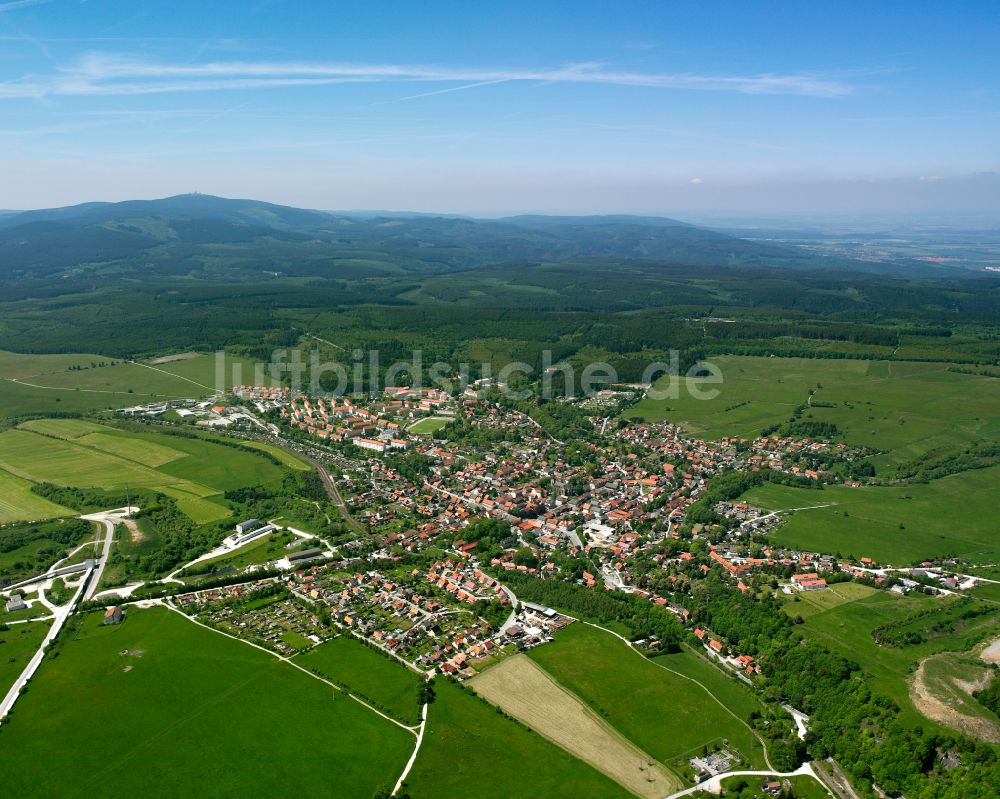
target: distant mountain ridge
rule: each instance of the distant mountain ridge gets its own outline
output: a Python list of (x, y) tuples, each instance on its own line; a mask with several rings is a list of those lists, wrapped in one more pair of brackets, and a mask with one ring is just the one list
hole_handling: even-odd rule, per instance
[(185, 194), (161, 199), (87, 203), (61, 208), (33, 210), (0, 216), (0, 283), (86, 276), (91, 283), (128, 279), (175, 278), (234, 281), (256, 280), (263, 274), (347, 279), (406, 273), (434, 274), (514, 263), (566, 262), (581, 259), (618, 259), (690, 266), (756, 267), (893, 273), (897, 267), (817, 255), (797, 247), (751, 241), (666, 218), (622, 215), (570, 216), (522, 215), (493, 220), (449, 216), (392, 214), (368, 216), (295, 208), (249, 199), (230, 199), (201, 194)]

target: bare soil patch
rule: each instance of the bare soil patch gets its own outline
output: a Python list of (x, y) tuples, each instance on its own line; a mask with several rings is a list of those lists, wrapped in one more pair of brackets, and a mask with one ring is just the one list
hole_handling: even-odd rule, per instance
[[(910, 698), (917, 710), (929, 718), (951, 728), (982, 741), (993, 743), (1000, 743), (1000, 731), (990, 719), (968, 715), (959, 711), (956, 707), (937, 695), (929, 684), (926, 665), (933, 657), (923, 660), (910, 682)], [(952, 681), (953, 685), (970, 696), (973, 691), (986, 687), (992, 675), (987, 672), (981, 679), (974, 681), (961, 680), (956, 677)]]
[(556, 682), (530, 659), (523, 655), (515, 655), (487, 669), (470, 682), (476, 692), (540, 734), (608, 776), (633, 793), (649, 799), (660, 799), (684, 787), (678, 777), (619, 733), (575, 696)]
[(984, 648), (980, 655), (981, 659), (987, 662), (1000, 664), (1000, 638), (997, 638)]
[(145, 534), (140, 530), (136, 521), (130, 518), (126, 518), (121, 522), (125, 525), (129, 532), (131, 541), (135, 543), (141, 542), (145, 538)]
[(163, 356), (149, 360), (146, 362), (153, 365), (193, 359), (200, 357), (200, 353), (194, 352), (185, 352), (185, 353)]

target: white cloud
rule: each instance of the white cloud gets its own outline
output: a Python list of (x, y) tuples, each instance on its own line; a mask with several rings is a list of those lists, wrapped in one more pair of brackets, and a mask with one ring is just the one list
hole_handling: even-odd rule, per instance
[(690, 184), (695, 185), (699, 185), (703, 183), (704, 182), (702, 178), (698, 177), (693, 177), (689, 182)]
[(0, 2), (0, 13), (3, 13), (21, 8), (43, 4), (51, 2), (53, 0), (12, 0), (9, 2)]
[(50, 75), (0, 84), (0, 97), (35, 97), (66, 95), (125, 95), (277, 88), (291, 86), (321, 86), (343, 83), (456, 83), (461, 85), (409, 95), (407, 99), (507, 82), (539, 82), (641, 87), (656, 89), (717, 91), (745, 94), (770, 94), (835, 97), (852, 93), (852, 86), (836, 80), (806, 74), (712, 75), (615, 71), (595, 63), (574, 64), (562, 67), (531, 69), (486, 69), (397, 64), (374, 64), (236, 61), (195, 64), (158, 63), (95, 52)]

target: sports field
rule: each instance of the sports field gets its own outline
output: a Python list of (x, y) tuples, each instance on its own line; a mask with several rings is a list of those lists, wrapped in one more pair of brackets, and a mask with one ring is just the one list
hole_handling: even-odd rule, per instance
[(769, 484), (754, 489), (742, 496), (746, 501), (769, 510), (826, 505), (830, 506), (794, 512), (785, 523), (769, 536), (776, 544), (846, 556), (870, 557), (880, 563), (902, 566), (938, 557), (958, 556), (974, 562), (995, 563), (1000, 557), (1000, 545), (993, 516), (997, 489), (1000, 484), (1000, 466), (960, 473), (928, 482), (902, 486), (879, 486), (856, 488), (829, 485), (822, 491)]
[[(844, 441), (888, 452), (875, 462), (887, 465), (906, 461), (936, 449), (1000, 440), (1000, 417), (995, 413), (1000, 379), (949, 371), (950, 364), (854, 360), (824, 360), (743, 356), (721, 356), (709, 359), (720, 368), (724, 381), (714, 385), (694, 378), (692, 384), (704, 390), (715, 388), (720, 393), (712, 400), (695, 399), (682, 384), (678, 399), (643, 400), (624, 414), (629, 417), (640, 416), (649, 421), (665, 419), (681, 424), (695, 434), (714, 439), (723, 435), (752, 436), (766, 427), (787, 422), (794, 408), (808, 402), (810, 388), (815, 392), (803, 419), (836, 424)], [(667, 380), (661, 380), (657, 387), (666, 388)]]
[(439, 799), (443, 797), (503, 797), (507, 799), (536, 799), (543, 796), (596, 797), (603, 799), (623, 799), (633, 795), (594, 768), (519, 723), (500, 715), (490, 704), (440, 677), (435, 682), (436, 700), (429, 708), (428, 724), (422, 745), (404, 789), (414, 799)]
[(415, 737), (320, 681), (263, 652), (203, 628), (166, 609), (131, 610), (121, 626), (101, 627), (99, 613), (86, 617), (80, 630), (66, 637), (58, 657), (44, 661), (29, 691), (20, 699), (0, 737), (0, 763), (6, 794), (19, 795), (128, 797), (332, 795), (369, 799), (381, 783), (392, 785), (413, 749)]
[(317, 671), (335, 683), (346, 685), (352, 693), (359, 695), (408, 724), (417, 724), (420, 720), (420, 707), (417, 701), (417, 692), (423, 678), (403, 665), (349, 637), (341, 636), (324, 643), (296, 657), (296, 662), (304, 667)]
[(431, 417), (433, 418), (421, 419), (408, 428), (409, 433), (420, 435), (430, 435), (447, 425), (449, 421), (448, 419)]
[[(742, 721), (730, 713), (701, 686), (641, 656), (613, 635), (582, 623), (576, 623), (559, 632), (552, 643), (531, 650), (529, 656), (562, 685), (575, 694), (633, 743), (666, 765), (674, 767), (704, 746), (725, 740), (756, 768), (764, 766), (761, 745)], [(691, 660), (688, 665), (691, 672), (711, 669), (711, 665)]]
[(73, 419), (46, 419), (30, 421), (0, 433), (0, 483), (11, 488), (0, 502), (0, 519), (13, 520), (64, 515), (69, 512), (30, 493), (30, 483), (48, 482), (63, 486), (121, 490), (126, 482), (132, 487), (160, 491), (178, 500), (178, 507), (199, 524), (223, 518), (230, 515), (220, 496), (224, 491), (245, 486), (280, 481), (282, 469), (264, 458), (242, 449), (215, 444), (208, 438), (189, 438), (144, 431), (135, 432)]

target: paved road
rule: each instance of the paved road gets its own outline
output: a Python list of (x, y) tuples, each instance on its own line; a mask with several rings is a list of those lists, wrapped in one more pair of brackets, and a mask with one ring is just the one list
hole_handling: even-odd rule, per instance
[(731, 777), (748, 776), (755, 776), (765, 778), (770, 780), (781, 779), (789, 777), (806, 776), (816, 777), (811, 763), (806, 763), (793, 772), (782, 773), (770, 771), (734, 771), (715, 776), (695, 786), (670, 795), (665, 799), (677, 799), (699, 791), (705, 791), (717, 794), (721, 793), (721, 782)]
[(87, 585), (86, 592), (83, 597), (83, 601), (87, 601), (92, 598), (98, 587), (109, 558), (110, 551), (113, 540), (115, 527), (131, 513), (136, 513), (140, 509), (135, 506), (131, 506), (83, 516), (81, 518), (103, 524), (105, 528), (105, 536), (96, 571)]
[(70, 616), (80, 597), (85, 585), (88, 585), (88, 578), (92, 581), (95, 577), (94, 570), (88, 570), (85, 574), (82, 582), (75, 593), (71, 601), (62, 607), (55, 607), (45, 603), (52, 608), (54, 619), (52, 625), (39, 647), (26, 666), (0, 703), (0, 724), (17, 700), (22, 689), (38, 669), (45, 655), (45, 649), (60, 631), (66, 620)]

